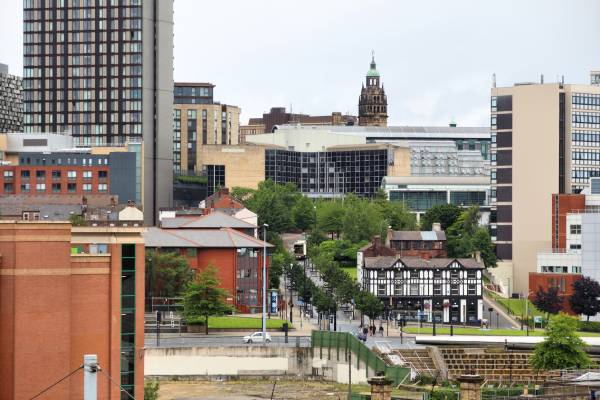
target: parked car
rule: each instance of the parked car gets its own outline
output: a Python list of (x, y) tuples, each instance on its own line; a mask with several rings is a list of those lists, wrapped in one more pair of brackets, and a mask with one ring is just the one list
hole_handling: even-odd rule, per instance
[[(243, 342), (248, 344), (253, 343), (262, 343), (263, 341), (262, 332), (255, 332), (251, 334), (243, 337)], [(266, 333), (266, 335), (265, 339), (266, 343), (270, 343), (271, 341), (271, 337), (269, 333)]]

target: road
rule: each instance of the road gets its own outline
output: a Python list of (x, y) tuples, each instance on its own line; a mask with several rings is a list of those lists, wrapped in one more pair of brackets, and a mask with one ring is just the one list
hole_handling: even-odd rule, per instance
[[(145, 346), (150, 348), (161, 347), (215, 347), (219, 346), (223, 347), (244, 346), (260, 346), (263, 344), (246, 344), (242, 342), (243, 333), (238, 336), (231, 335), (223, 336), (218, 336), (218, 334), (211, 334), (207, 336), (193, 335), (185, 334), (181, 336), (175, 335), (161, 335), (160, 340), (160, 345), (157, 346), (156, 334), (145, 334)], [(285, 343), (285, 337), (272, 335), (272, 342), (267, 346), (286, 347), (310, 347), (310, 337), (306, 336), (292, 336), (288, 337), (288, 343)]]

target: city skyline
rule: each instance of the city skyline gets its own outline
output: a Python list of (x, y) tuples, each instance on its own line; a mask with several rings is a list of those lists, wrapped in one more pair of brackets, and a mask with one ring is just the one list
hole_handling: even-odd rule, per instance
[[(361, 84), (368, 69), (372, 49), (388, 96), (389, 125), (446, 125), (453, 117), (459, 125), (487, 125), (489, 117), (488, 98), (494, 72), (501, 87), (522, 81), (539, 81), (541, 73), (549, 83), (563, 75), (567, 83), (588, 83), (590, 70), (597, 68), (600, 62), (591, 49), (600, 29), (593, 19), (600, 11), (600, 4), (587, 0), (566, 3), (533, 1), (523, 5), (515, 1), (504, 2), (504, 7), (492, 9), (473, 1), (452, 2), (430, 1), (418, 4), (372, 3), (331, 1), (325, 4), (293, 2), (282, 4), (267, 1), (199, 4), (195, 2), (179, 0), (175, 4), (175, 81), (208, 81), (215, 84), (215, 100), (242, 107), (241, 122), (259, 116), (273, 106), (284, 106), (298, 112), (321, 115), (336, 111), (357, 115)], [(22, 31), (22, 1), (3, 2), (0, 8), (0, 31), (5, 38)], [(0, 62), (8, 63), (11, 74), (22, 75), (22, 35), (16, 35), (15, 40), (0, 43)], [(203, 14), (228, 16), (224, 18), (201, 18), (202, 24), (197, 21)], [(217, 31), (219, 40), (204, 40)], [(511, 20), (510, 29), (502, 29), (505, 21)], [(423, 24), (423, 15), (429, 15), (429, 23)], [(568, 48), (568, 53), (555, 50)]]

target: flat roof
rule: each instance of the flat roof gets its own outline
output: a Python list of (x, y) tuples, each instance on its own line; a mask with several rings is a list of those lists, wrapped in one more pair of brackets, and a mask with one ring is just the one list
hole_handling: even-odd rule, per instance
[(447, 175), (443, 176), (428, 176), (412, 175), (410, 176), (385, 176), (382, 180), (382, 185), (460, 185), (473, 185), (490, 186), (491, 182), (489, 176), (451, 176)]
[(215, 86), (214, 84), (207, 82), (175, 82), (173, 87), (209, 87), (214, 88)]

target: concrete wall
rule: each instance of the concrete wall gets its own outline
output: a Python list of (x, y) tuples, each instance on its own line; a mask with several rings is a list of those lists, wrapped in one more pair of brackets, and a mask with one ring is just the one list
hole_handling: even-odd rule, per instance
[(312, 349), (304, 347), (241, 346), (237, 347), (206, 347), (184, 348), (152, 348), (146, 350), (144, 368), (146, 376), (168, 377), (183, 376), (255, 375), (290, 375), (300, 377), (310, 376), (312, 372)]
[(238, 186), (254, 189), (258, 189), (258, 184), (265, 179), (265, 146), (248, 145), (242, 146), (233, 146), (212, 145), (208, 146), (201, 146), (199, 155), (202, 165), (225, 165), (225, 186), (231, 188)]

